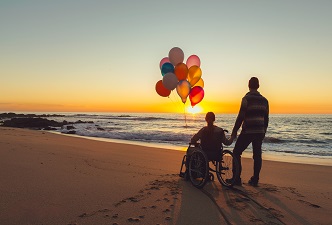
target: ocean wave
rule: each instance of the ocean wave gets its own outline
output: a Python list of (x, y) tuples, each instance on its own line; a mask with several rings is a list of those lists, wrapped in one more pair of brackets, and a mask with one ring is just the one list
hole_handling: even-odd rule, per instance
[(265, 137), (263, 141), (265, 143), (279, 144), (280, 143), (293, 143), (310, 144), (327, 144), (328, 142), (322, 140), (310, 139), (303, 139), (287, 138), (283, 139), (272, 137)]
[(162, 120), (171, 120), (169, 119), (157, 117), (136, 117), (138, 118), (134, 118), (134, 120), (139, 121), (147, 121)]
[(296, 151), (289, 150), (285, 150), (280, 152), (291, 154), (298, 155), (302, 155), (317, 156), (332, 156), (332, 153), (326, 152), (320, 152), (322, 151), (318, 152), (310, 151), (306, 152)]
[[(193, 134), (197, 132), (202, 126), (205, 126), (204, 115), (192, 116), (180, 114), (176, 114), (148, 113), (144, 114), (136, 113), (90, 113), (75, 113), (69, 114), (65, 114), (65, 120), (74, 122), (78, 120), (87, 121), (93, 121), (94, 124), (83, 123), (74, 125), (76, 135), (115, 139), (139, 141), (145, 143), (152, 143), (156, 144), (160, 143), (186, 147)], [(277, 116), (271, 115), (270, 122), (270, 128), (264, 140), (264, 149), (271, 152), (298, 155), (304, 155), (310, 157), (322, 156), (331, 157), (332, 151), (332, 132), (330, 124), (331, 120), (331, 116), (318, 117), (308, 116)], [(235, 119), (233, 115), (231, 116), (219, 115), (222, 120), (223, 127), (231, 130)], [(62, 122), (63, 118), (55, 118), (53, 119)], [(63, 133), (68, 132), (67, 128)], [(230, 136), (229, 132), (226, 136)], [(235, 140), (232, 145), (234, 147)]]
[(103, 120), (114, 120), (127, 121), (125, 120), (134, 121), (166, 121), (181, 122), (181, 123), (185, 121), (190, 122), (198, 122), (197, 118), (188, 118), (184, 119), (184, 118), (180, 116), (179, 117), (171, 116), (173, 117), (167, 116), (163, 117), (158, 115), (159, 116), (150, 115), (152, 116), (146, 115), (147, 116), (137, 115), (133, 114), (133, 115), (126, 114), (116, 115), (111, 115), (91, 114), (74, 114), (72, 115), (66, 115), (66, 117), (71, 118), (85, 118)]
[(121, 116), (100, 116), (96, 117), (96, 119), (107, 120), (113, 120), (130, 121), (166, 121), (175, 120), (177, 119), (172, 119), (166, 118), (149, 116), (147, 117), (139, 117), (123, 115), (119, 115)]
[(289, 142), (297, 143), (308, 144), (327, 144), (327, 142), (325, 141), (313, 139), (298, 139), (296, 140), (289, 140)]
[(285, 141), (278, 138), (270, 137), (269, 137), (265, 137), (263, 141), (265, 143), (282, 143)]
[[(76, 135), (92, 137), (97, 137), (115, 139), (129, 140), (146, 142), (153, 143), (165, 143), (174, 144), (172, 143), (183, 144), (188, 143), (191, 137), (191, 135), (183, 133), (164, 132), (152, 131), (146, 131), (142, 130), (138, 131), (127, 131), (124, 129), (119, 128), (101, 127), (97, 126), (95, 127), (89, 126), (91, 127), (84, 127), (76, 128), (72, 129)], [(68, 133), (68, 129), (61, 129), (60, 132), (63, 133)]]

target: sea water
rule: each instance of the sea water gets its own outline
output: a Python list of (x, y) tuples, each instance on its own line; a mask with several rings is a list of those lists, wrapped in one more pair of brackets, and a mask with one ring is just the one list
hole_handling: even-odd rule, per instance
[[(134, 142), (143, 145), (152, 145), (156, 147), (168, 147), (172, 149), (185, 150), (192, 136), (202, 127), (206, 125), (204, 118), (205, 114), (137, 113), (63, 113), (61, 117), (48, 117), (48, 119), (52, 119), (60, 122), (64, 120), (71, 122), (75, 122), (79, 120), (91, 123), (78, 123), (74, 124), (75, 135), (98, 138), (105, 140), (114, 140), (130, 142)], [(279, 160), (329, 165), (332, 165), (332, 115), (296, 115), (272, 114), (270, 117), (268, 130), (262, 146), (264, 158)], [(237, 114), (216, 114), (216, 125), (228, 130), (230, 135), (236, 119)], [(59, 133), (67, 133), (69, 129), (65, 126), (56, 130)], [(250, 156), (252, 149), (250, 145), (245, 152), (246, 156)], [(232, 145), (227, 148), (232, 149), (234, 146), (235, 140)]]

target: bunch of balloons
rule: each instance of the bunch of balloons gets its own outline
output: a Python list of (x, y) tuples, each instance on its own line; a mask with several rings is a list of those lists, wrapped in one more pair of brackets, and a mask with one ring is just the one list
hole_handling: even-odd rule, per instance
[(202, 78), (202, 72), (200, 68), (200, 58), (196, 55), (190, 55), (184, 64), (184, 53), (179, 47), (173, 47), (169, 52), (168, 57), (164, 57), (160, 62), (160, 68), (163, 78), (157, 82), (155, 87), (158, 94), (163, 97), (168, 97), (172, 90), (176, 89), (177, 92), (181, 99), (183, 103), (186, 103), (188, 95), (190, 100), (192, 107), (201, 102), (204, 96), (204, 82)]

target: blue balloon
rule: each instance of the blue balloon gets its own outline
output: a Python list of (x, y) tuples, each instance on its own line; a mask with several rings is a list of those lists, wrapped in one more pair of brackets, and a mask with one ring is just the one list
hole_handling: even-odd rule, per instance
[(162, 77), (163, 76), (166, 74), (171, 72), (172, 74), (174, 71), (174, 67), (171, 63), (167, 62), (163, 64), (161, 68)]

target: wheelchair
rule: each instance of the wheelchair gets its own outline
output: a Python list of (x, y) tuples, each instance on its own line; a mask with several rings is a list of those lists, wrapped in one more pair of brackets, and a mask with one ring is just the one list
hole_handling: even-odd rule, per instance
[(227, 187), (231, 187), (235, 184), (235, 179), (232, 178), (237, 176), (239, 172), (239, 166), (238, 162), (234, 158), (232, 152), (228, 150), (224, 150), (221, 146), (221, 156), (217, 159), (209, 159), (207, 155), (203, 150), (199, 144), (195, 143), (189, 143), (189, 148), (188, 146), (187, 152), (183, 157), (179, 175), (187, 180), (190, 180), (193, 186), (197, 188), (203, 188), (208, 181), (214, 181), (214, 176), (213, 171), (215, 173), (219, 181), (223, 186)]

